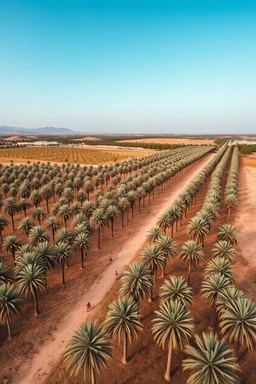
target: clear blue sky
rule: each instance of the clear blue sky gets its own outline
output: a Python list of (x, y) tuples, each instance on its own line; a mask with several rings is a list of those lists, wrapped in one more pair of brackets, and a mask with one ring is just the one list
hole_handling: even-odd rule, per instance
[(32, 127), (45, 126), (60, 126), (82, 131), (101, 132), (190, 133), (256, 132), (256, 1), (216, 0), (193, 1), (135, 0), (102, 1), (54, 0), (0, 0), (0, 125)]

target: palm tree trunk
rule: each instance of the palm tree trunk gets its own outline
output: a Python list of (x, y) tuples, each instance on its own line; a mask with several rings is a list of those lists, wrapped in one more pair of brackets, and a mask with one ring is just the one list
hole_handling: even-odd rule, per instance
[(3, 235), (1, 230), (0, 233), (1, 242), (3, 242)]
[(66, 229), (67, 227), (67, 221), (64, 217), (64, 225)]
[(229, 223), (230, 213), (230, 206), (228, 209), (228, 221)]
[(140, 210), (141, 200), (140, 197), (138, 203), (138, 209), (140, 214)]
[(172, 223), (171, 230), (171, 236), (173, 239), (173, 228), (174, 230), (173, 225)]
[(13, 231), (15, 231), (14, 221), (14, 217), (12, 213), (11, 218)]
[(134, 204), (132, 201), (131, 205), (132, 211), (132, 218), (134, 218)]
[(100, 226), (98, 229), (98, 249), (101, 249), (100, 244)]
[(62, 284), (65, 285), (65, 275), (64, 266), (64, 262), (61, 262), (62, 276)]
[(53, 241), (55, 241), (54, 230), (53, 226), (52, 228), (52, 235)]
[(36, 290), (32, 289), (32, 291), (31, 291), (34, 301), (35, 316), (38, 316), (39, 314), (38, 304), (38, 300)]
[(171, 368), (172, 352), (172, 345), (170, 341), (169, 343), (168, 355), (167, 366), (166, 371), (164, 377), (165, 381), (170, 381), (171, 377)]
[(95, 371), (92, 367), (91, 372), (91, 384), (96, 384), (96, 378)]
[(83, 269), (84, 267), (84, 251), (82, 246), (81, 251), (81, 263)]
[(114, 220), (112, 217), (111, 222), (111, 232), (113, 238), (114, 236)]
[(188, 273), (188, 284), (190, 284), (190, 277), (191, 269), (191, 265), (189, 262)]
[(12, 338), (11, 330), (10, 325), (9, 319), (7, 319), (7, 324), (6, 322), (8, 334), (8, 340), (11, 340)]
[(49, 212), (49, 203), (48, 199), (46, 199), (47, 211), (48, 214)]
[(128, 343), (126, 331), (124, 335), (123, 348), (123, 353), (122, 362), (123, 364), (127, 364), (127, 345)]
[(88, 201), (90, 201), (90, 194), (91, 193), (87, 192), (88, 196)]
[(24, 209), (24, 216), (26, 219), (26, 209)]

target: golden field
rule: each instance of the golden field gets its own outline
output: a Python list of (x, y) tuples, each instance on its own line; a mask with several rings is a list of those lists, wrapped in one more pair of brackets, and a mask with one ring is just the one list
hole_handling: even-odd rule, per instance
[(147, 138), (143, 139), (124, 140), (118, 141), (121, 142), (131, 142), (146, 143), (150, 143), (169, 144), (177, 144), (196, 145), (214, 145), (214, 140), (200, 139), (177, 138), (176, 138)]

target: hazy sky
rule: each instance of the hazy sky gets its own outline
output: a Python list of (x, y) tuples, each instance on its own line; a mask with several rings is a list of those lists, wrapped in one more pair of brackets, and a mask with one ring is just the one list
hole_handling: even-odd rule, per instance
[(0, 0), (0, 125), (32, 127), (54, 125), (82, 131), (101, 132), (194, 133), (256, 132), (256, 1), (216, 0), (193, 1), (147, 0), (88, 1), (84, 0)]

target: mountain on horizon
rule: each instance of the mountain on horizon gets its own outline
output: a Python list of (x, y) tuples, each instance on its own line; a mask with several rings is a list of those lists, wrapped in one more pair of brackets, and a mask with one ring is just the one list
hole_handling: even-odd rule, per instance
[(19, 136), (26, 135), (54, 135), (58, 134), (63, 135), (69, 135), (78, 134), (75, 131), (67, 128), (59, 127), (47, 127), (27, 128), (20, 127), (4, 126), (0, 126), (0, 134), (1, 136), (12, 135), (21, 135)]

